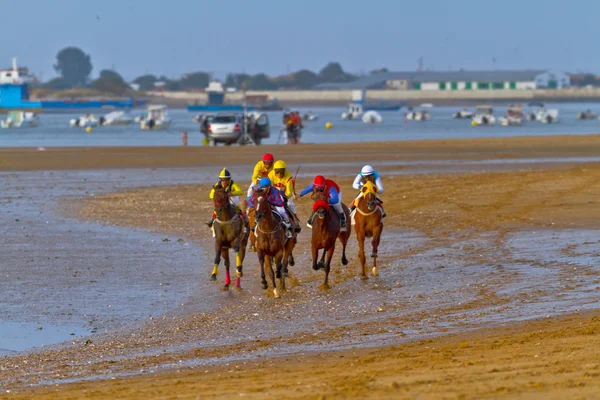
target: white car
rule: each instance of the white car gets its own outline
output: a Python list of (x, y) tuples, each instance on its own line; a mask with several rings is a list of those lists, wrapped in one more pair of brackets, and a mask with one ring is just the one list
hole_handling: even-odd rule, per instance
[[(247, 144), (251, 142), (244, 136), (245, 123), (243, 114), (227, 114), (224, 113), (213, 116), (206, 129), (206, 135), (211, 146), (222, 142), (226, 145), (230, 145), (234, 143)], [(256, 113), (247, 114), (247, 125), (249, 130), (249, 134), (255, 143), (259, 145), (263, 138), (268, 138), (270, 134), (269, 129), (269, 122), (266, 114)]]

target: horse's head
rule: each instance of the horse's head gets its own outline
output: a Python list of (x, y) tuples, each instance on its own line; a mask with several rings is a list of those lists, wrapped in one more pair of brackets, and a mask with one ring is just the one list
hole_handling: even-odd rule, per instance
[(377, 205), (376, 196), (378, 189), (376, 185), (370, 181), (366, 181), (364, 185), (362, 186), (361, 191), (367, 205), (368, 210), (371, 211), (375, 209)]
[(215, 188), (214, 191), (214, 196), (213, 200), (215, 209), (218, 213), (222, 211), (227, 207), (229, 206), (229, 194), (222, 188)]
[(260, 223), (263, 218), (267, 216), (271, 215), (271, 205), (268, 200), (267, 196), (269, 191), (262, 189), (263, 190), (254, 190), (255, 196), (255, 219), (257, 223)]
[(327, 195), (323, 192), (315, 192), (312, 197), (315, 201), (313, 205), (313, 211), (317, 214), (320, 219), (324, 219), (327, 214), (329, 207)]

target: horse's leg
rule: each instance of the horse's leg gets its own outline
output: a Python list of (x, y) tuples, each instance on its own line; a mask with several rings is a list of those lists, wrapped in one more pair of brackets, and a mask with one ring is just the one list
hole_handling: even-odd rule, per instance
[(262, 289), (267, 289), (268, 287), (267, 280), (266, 282), (265, 275), (265, 270), (264, 268), (265, 258), (264, 254), (260, 249), (257, 253), (261, 271), (261, 285)]
[(351, 223), (349, 211), (347, 207), (343, 204), (342, 205), (343, 209), (346, 219), (347, 224), (350, 223), (350, 225), (347, 230), (346, 232), (340, 232), (340, 241), (343, 247), (342, 254), (342, 260), (341, 260), (343, 265), (348, 265), (348, 261), (345, 252), (347, 245), (348, 241), (352, 231), (351, 227)]
[(230, 267), (229, 250), (228, 248), (224, 248), (223, 250), (222, 248), (222, 258), (223, 258), (226, 271), (225, 284), (223, 288), (223, 290), (228, 290), (231, 282), (230, 271)]
[(323, 251), (321, 258), (318, 263), (317, 266), (318, 268), (316, 269), (321, 269), (325, 268), (325, 259), (327, 252), (326, 248), (325, 250), (324, 248)]
[(236, 276), (239, 280), (243, 275), (242, 268), (243, 270), (242, 262), (243, 264), (243, 256), (241, 252), (240, 246), (241, 242), (241, 238), (238, 238), (234, 245), (234, 249), (236, 257)]
[(279, 254), (276, 257), (276, 267), (278, 272), (280, 287), (283, 293), (284, 292), (286, 291), (285, 282), (285, 277), (286, 275), (282, 273), (283, 266), (284, 252), (282, 249)]
[(358, 220), (356, 226), (355, 224), (359, 250), (358, 255), (361, 266), (361, 279), (368, 279), (366, 272), (366, 260), (364, 247), (365, 237), (364, 228), (361, 223), (359, 226)]
[(318, 251), (317, 247), (313, 242), (312, 247), (312, 258), (313, 264), (312, 266), (313, 270), (318, 270), (319, 268), (318, 264), (317, 263), (318, 255)]
[[(327, 255), (327, 260), (325, 266), (325, 280), (323, 286), (324, 289), (329, 289), (330, 287), (328, 283), (328, 278), (330, 271), (330, 266), (332, 258), (335, 248), (335, 241), (334, 243), (329, 249), (328, 248), (326, 253)], [(325, 255), (325, 250), (324, 253)]]
[(214, 266), (212, 271), (211, 280), (212, 281), (216, 281), (217, 276), (218, 266), (220, 262), (221, 256), (221, 245), (216, 239), (215, 243), (215, 247), (216, 255), (214, 261)]
[(273, 293), (275, 298), (279, 298), (280, 297), (276, 286), (275, 275), (272, 266), (272, 257), (268, 256), (265, 259), (266, 268), (266, 272), (268, 275), (273, 285)]
[[(250, 231), (250, 252), (256, 252), (256, 237), (254, 233)], [(254, 211), (250, 211), (248, 214), (249, 223), (250, 227), (253, 227), (255, 222), (255, 218)]]
[(378, 252), (378, 248), (383, 227), (383, 226), (384, 225), (380, 224), (373, 229), (372, 249), (373, 265), (372, 272), (373, 276), (377, 276), (377, 261), (376, 263)]

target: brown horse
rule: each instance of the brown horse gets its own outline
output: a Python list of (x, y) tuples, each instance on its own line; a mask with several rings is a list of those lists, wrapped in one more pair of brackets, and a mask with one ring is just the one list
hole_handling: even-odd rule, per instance
[[(285, 290), (285, 277), (288, 277), (287, 263), (282, 260), (287, 259), (289, 246), (286, 244), (294, 238), (286, 239), (285, 230), (281, 223), (281, 217), (275, 215), (273, 209), (267, 197), (267, 193), (255, 191), (255, 212), (256, 224), (255, 231), (257, 236), (256, 243), (256, 250), (261, 269), (261, 284), (263, 289), (267, 289), (268, 285), (265, 276), (265, 265), (273, 286), (273, 293), (275, 298), (280, 298), (276, 285), (275, 278), (279, 279), (282, 290)], [(273, 272), (272, 263), (276, 264), (276, 273)]]
[[(286, 255), (283, 260), (284, 270), (287, 274), (287, 265), (294, 266), (295, 262), (293, 255), (293, 251), (297, 242), (297, 234), (295, 231), (293, 237), (286, 241)], [(246, 211), (250, 226), (254, 226), (255, 220), (255, 209), (252, 207), (246, 209)], [(249, 252), (256, 252), (256, 236), (251, 234), (250, 237), (250, 245)], [(291, 213), (290, 209), (286, 207), (286, 212), (287, 210), (289, 216), (295, 220), (293, 213)]]
[(372, 238), (372, 249), (373, 267), (372, 272), (373, 276), (377, 276), (377, 263), (376, 263), (378, 248), (383, 227), (382, 218), (382, 212), (380, 207), (378, 207), (376, 198), (377, 188), (372, 182), (368, 181), (363, 185), (361, 190), (362, 194), (356, 205), (356, 210), (353, 223), (354, 223), (359, 247), (359, 258), (361, 265), (361, 278), (367, 279), (366, 266), (366, 260), (364, 248), (364, 244), (365, 238)]
[[(327, 204), (327, 195), (324, 193), (313, 193), (312, 197), (314, 201), (313, 208), (317, 215), (312, 224), (312, 250), (313, 270), (325, 269), (325, 279), (322, 286), (325, 290), (329, 288), (328, 277), (330, 270), (330, 264), (335, 249), (336, 239), (339, 239), (343, 247), (342, 260), (342, 265), (347, 265), (348, 261), (345, 254), (346, 246), (351, 233), (351, 229), (347, 229), (344, 233), (340, 231), (340, 219), (337, 212)], [(348, 222), (350, 217), (348, 208), (342, 203), (342, 207)], [(318, 256), (318, 252), (323, 249), (321, 259), (317, 262)], [(324, 259), (327, 254), (327, 260)]]
[(226, 274), (224, 290), (228, 290), (231, 282), (229, 269), (230, 265), (229, 256), (229, 249), (233, 248), (236, 255), (236, 289), (241, 289), (240, 279), (243, 275), (242, 268), (242, 264), (245, 257), (245, 253), (249, 235), (249, 230), (245, 229), (246, 223), (237, 211), (235, 206), (230, 202), (228, 193), (222, 189), (215, 189), (214, 198), (214, 206), (217, 216), (214, 222), (216, 257), (215, 255), (214, 266), (212, 271), (211, 280), (216, 281), (218, 266), (222, 255), (226, 269)]

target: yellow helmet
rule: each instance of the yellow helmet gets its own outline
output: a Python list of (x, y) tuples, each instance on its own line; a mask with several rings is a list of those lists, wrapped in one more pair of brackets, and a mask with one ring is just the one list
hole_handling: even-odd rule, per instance
[(229, 171), (225, 168), (220, 172), (219, 177), (221, 179), (231, 179), (231, 175)]
[(285, 162), (281, 160), (277, 160), (274, 164), (273, 169), (277, 170), (278, 169), (286, 169), (286, 166)]

